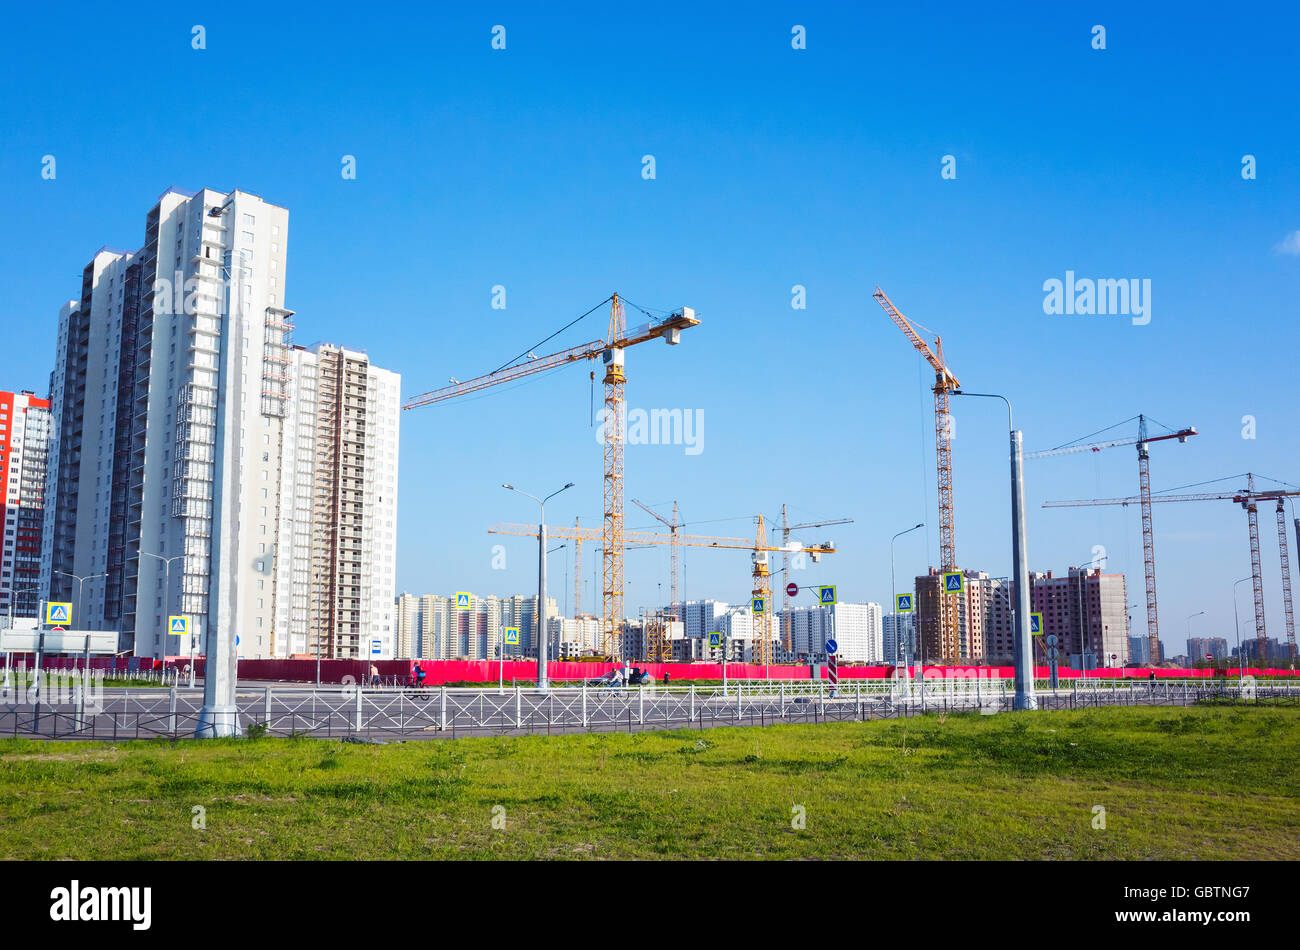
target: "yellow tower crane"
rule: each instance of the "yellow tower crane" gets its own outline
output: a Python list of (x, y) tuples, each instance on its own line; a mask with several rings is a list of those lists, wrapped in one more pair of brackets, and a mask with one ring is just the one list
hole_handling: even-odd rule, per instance
[[(769, 665), (772, 660), (771, 637), (759, 633), (771, 612), (770, 577), (767, 555), (771, 553), (807, 553), (816, 563), (823, 554), (836, 553), (834, 542), (827, 541), (820, 544), (806, 545), (798, 541), (791, 541), (779, 546), (767, 545), (764, 518), (759, 514), (756, 538), (751, 542), (744, 538), (688, 535), (671, 532), (624, 531), (623, 542), (628, 545), (678, 545), (751, 551), (753, 570), (751, 613), (755, 623), (754, 664)], [(547, 526), (547, 538), (587, 541), (600, 540), (601, 533), (593, 529)], [(533, 524), (500, 523), (489, 529), (489, 533), (537, 538), (538, 527)], [(755, 599), (763, 598), (761, 611), (755, 611)], [(611, 659), (619, 659), (619, 654), (604, 650)]]
[[(791, 562), (789, 548), (791, 532), (803, 529), (853, 523), (853, 519), (845, 518), (791, 525), (788, 520), (787, 507), (782, 504), (783, 575), (789, 583)], [(783, 590), (782, 621), (782, 642), (784, 650), (788, 653), (793, 651), (792, 625), (789, 610), (788, 584)]]
[[(952, 430), (948, 395), (961, 386), (944, 361), (941, 337), (935, 335), (935, 350), (931, 350), (906, 318), (897, 309), (878, 285), (873, 296), (895, 324), (935, 370), (936, 377), (933, 389), (935, 400), (937, 474), (941, 572), (946, 573), (958, 571), (955, 549), (955, 523), (951, 447)], [(942, 662), (957, 663), (960, 654), (959, 632), (958, 595), (948, 593), (941, 581), (938, 596), (940, 605), (939, 646)]]
[(601, 359), (605, 367), (603, 500), (604, 512), (602, 530), (596, 535), (603, 543), (603, 592), (602, 649), (617, 659), (620, 646), (619, 630), (623, 613), (624, 495), (625, 349), (658, 338), (673, 346), (679, 342), (681, 330), (699, 325), (692, 309), (684, 307), (660, 321), (653, 320), (628, 331), (621, 299), (617, 293), (606, 299), (611, 305), (607, 337), (538, 358), (530, 351), (491, 373), (461, 382), (453, 378), (449, 386), (413, 397), (402, 406), (407, 410), (445, 401), (582, 360)]

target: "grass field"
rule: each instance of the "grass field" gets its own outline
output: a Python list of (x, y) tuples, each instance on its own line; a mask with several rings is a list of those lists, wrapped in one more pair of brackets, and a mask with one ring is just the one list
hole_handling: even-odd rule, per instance
[[(371, 745), (307, 739), (261, 739), (103, 744), (0, 740), (0, 855), (8, 859), (619, 858), (861, 858), (1300, 859), (1300, 709), (1135, 707), (1021, 715), (968, 715), (854, 723), (553, 737), (486, 738)], [(204, 829), (193, 828), (196, 805), (203, 809)], [(1096, 805), (1105, 809), (1105, 828), (1097, 828)]]

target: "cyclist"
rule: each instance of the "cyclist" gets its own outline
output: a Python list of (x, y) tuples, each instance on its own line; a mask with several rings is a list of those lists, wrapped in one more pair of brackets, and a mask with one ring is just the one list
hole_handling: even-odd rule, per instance
[(413, 676), (413, 683), (418, 688), (422, 688), (425, 684), (426, 674), (427, 676), (426, 670), (418, 664), (416, 664)]

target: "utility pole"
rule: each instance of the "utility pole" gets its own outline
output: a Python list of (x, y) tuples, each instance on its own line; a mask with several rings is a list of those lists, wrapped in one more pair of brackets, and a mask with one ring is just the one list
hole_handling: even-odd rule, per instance
[(569, 482), (543, 499), (508, 484), (502, 484), (504, 488), (528, 496), (539, 503), (539, 519), (538, 534), (539, 542), (538, 601), (535, 613), (537, 621), (537, 689), (548, 689), (547, 672), (547, 654), (546, 631), (547, 616), (546, 595), (547, 581), (546, 564), (547, 526), (545, 520), (545, 503), (558, 494), (572, 487), (575, 483)]
[(1011, 402), (1000, 394), (967, 393), (955, 388), (953, 395), (1001, 399), (1007, 405), (1010, 442), (1011, 521), (1013, 571), (1016, 587), (1016, 607), (1014, 621), (1014, 649), (1015, 695), (1013, 708), (1017, 710), (1032, 710), (1037, 708), (1029, 614), (1031, 610), (1027, 555), (1027, 539), (1023, 469), (1023, 432), (1014, 428)]

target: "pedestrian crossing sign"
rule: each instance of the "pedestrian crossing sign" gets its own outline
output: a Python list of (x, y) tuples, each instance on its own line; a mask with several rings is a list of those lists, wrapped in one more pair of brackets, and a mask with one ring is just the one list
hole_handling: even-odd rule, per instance
[(948, 572), (943, 575), (945, 593), (962, 593), (964, 589), (964, 575), (959, 571), (954, 572)]
[(836, 598), (836, 590), (834, 586), (819, 586), (819, 600), (822, 605), (834, 605), (837, 603)]
[(72, 611), (72, 603), (52, 602), (47, 604), (47, 623), (53, 625), (67, 625), (71, 623)]
[(506, 628), (505, 633), (505, 643), (508, 645), (517, 645), (519, 642), (519, 628)]
[(457, 592), (456, 597), (457, 601), (456, 605), (457, 609), (466, 610), (471, 609), (471, 602), (472, 598), (470, 592)]
[(709, 634), (709, 648), (721, 648), (721, 634), (718, 632), (713, 632)]
[(188, 633), (188, 618), (185, 616), (169, 616), (168, 632), (173, 635), (184, 635)]
[(752, 597), (752, 613), (756, 615), (766, 613), (766, 602), (764, 597)]
[(913, 598), (913, 594), (896, 595), (896, 613), (909, 613), (914, 611)]
[(1042, 620), (1042, 612), (1030, 613), (1030, 631), (1031, 635), (1039, 635), (1043, 633)]

